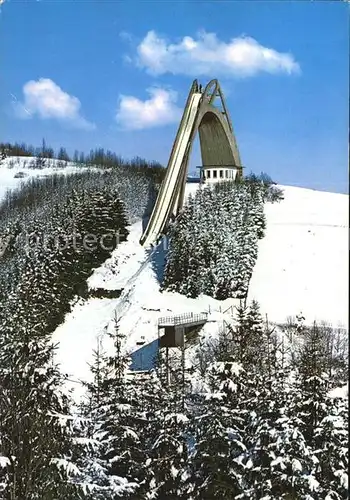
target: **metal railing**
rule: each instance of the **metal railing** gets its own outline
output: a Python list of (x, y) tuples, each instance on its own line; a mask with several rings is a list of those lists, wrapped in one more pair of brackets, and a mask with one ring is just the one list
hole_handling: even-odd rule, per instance
[(208, 317), (208, 313), (200, 313), (196, 314), (192, 313), (185, 313), (181, 315), (163, 317), (159, 318), (158, 322), (158, 326), (172, 326), (181, 324), (201, 322), (206, 322)]

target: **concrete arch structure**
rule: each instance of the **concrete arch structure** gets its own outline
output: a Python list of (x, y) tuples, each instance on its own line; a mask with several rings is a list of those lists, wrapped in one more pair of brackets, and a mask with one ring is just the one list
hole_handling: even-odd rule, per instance
[(238, 148), (231, 121), (226, 106), (225, 100), (218, 80), (214, 79), (209, 82), (203, 90), (196, 79), (192, 84), (172, 149), (169, 160), (165, 177), (162, 184), (152, 213), (147, 226), (139, 242), (145, 246), (155, 244), (163, 233), (170, 218), (178, 213), (183, 207), (189, 160), (192, 147), (198, 131), (199, 137), (203, 169), (231, 169), (236, 171), (236, 180), (242, 176), (242, 166)]
[[(225, 100), (218, 81), (213, 79), (206, 87), (204, 93), (204, 98), (199, 109), (197, 120), (195, 127), (199, 132), (202, 160), (203, 165), (226, 164), (233, 165), (241, 167), (241, 161), (231, 121), (226, 106)], [(216, 98), (219, 98), (222, 108), (221, 110), (214, 104)]]

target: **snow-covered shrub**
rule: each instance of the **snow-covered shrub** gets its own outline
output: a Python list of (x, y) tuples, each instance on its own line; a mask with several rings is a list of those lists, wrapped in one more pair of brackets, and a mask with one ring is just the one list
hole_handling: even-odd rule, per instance
[(284, 199), (283, 192), (281, 188), (277, 187), (275, 182), (271, 178), (268, 174), (262, 172), (258, 175), (251, 173), (243, 178), (242, 182), (250, 184), (252, 188), (256, 187), (262, 191), (265, 202), (272, 202), (272, 203), (280, 201)]

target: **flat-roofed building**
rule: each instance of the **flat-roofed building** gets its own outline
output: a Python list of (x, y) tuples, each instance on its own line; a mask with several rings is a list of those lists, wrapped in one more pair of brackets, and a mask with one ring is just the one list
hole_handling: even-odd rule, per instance
[(205, 165), (200, 167), (200, 178), (202, 183), (211, 184), (226, 181), (235, 181), (237, 177), (240, 173), (242, 167), (238, 167), (231, 165)]

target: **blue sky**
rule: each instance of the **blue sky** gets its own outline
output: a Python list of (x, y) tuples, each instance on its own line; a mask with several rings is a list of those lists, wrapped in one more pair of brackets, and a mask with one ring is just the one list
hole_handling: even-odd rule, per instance
[[(204, 84), (212, 78), (218, 78), (224, 91), (234, 127), (243, 163), (248, 170), (268, 172), (279, 183), (339, 192), (348, 192), (348, 102), (349, 70), (348, 64), (349, 4), (333, 1), (239, 1), (235, 2), (205, 1), (122, 1), (6, 0), (0, 7), (1, 80), (0, 93), (0, 140), (28, 142), (39, 146), (43, 137), (56, 149), (62, 145), (71, 152), (75, 149), (87, 151), (96, 147), (108, 148), (126, 157), (140, 156), (166, 164), (184, 103), (194, 77)], [(200, 164), (199, 148), (195, 147), (191, 167)]]

